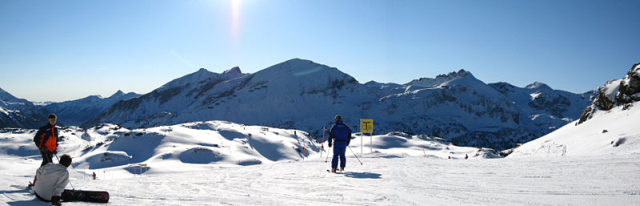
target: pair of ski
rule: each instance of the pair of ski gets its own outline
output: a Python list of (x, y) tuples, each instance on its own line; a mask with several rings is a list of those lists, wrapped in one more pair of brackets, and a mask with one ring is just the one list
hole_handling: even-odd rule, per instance
[(333, 172), (329, 169), (325, 170), (329, 173), (338, 174), (343, 174), (344, 172), (345, 171), (337, 170), (335, 171), (337, 172)]
[[(62, 199), (66, 202), (78, 201), (85, 202), (104, 203), (108, 203), (109, 199), (109, 193), (106, 191), (95, 191), (75, 190), (71, 190), (65, 189), (62, 194)], [(28, 186), (12, 185), (10, 186), (22, 190), (28, 190), (32, 191), (33, 183), (29, 182)]]

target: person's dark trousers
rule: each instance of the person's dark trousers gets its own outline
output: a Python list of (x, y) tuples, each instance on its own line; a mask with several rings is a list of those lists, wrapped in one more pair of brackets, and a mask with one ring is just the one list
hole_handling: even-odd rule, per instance
[[(61, 197), (62, 200), (66, 202), (69, 202), (75, 200), (74, 193), (73, 195), (73, 190), (71, 190), (65, 189), (62, 194)], [(51, 202), (51, 200), (47, 200), (43, 198), (36, 193), (34, 191), (34, 193), (39, 200), (46, 202)]]
[(54, 154), (50, 151), (43, 149), (45, 151), (40, 151), (40, 153), (42, 157), (42, 162), (41, 166), (47, 165), (46, 164), (51, 162), (52, 164), (52, 159)]
[(343, 168), (346, 166), (346, 156), (347, 141), (335, 141), (334, 145), (332, 163), (332, 168), (337, 168), (338, 164), (340, 164), (340, 167)]

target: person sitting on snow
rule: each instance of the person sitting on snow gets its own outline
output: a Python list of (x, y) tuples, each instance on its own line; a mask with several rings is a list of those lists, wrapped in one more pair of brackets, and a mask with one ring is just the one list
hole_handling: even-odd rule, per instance
[(70, 156), (66, 154), (59, 159), (59, 164), (51, 163), (46, 164), (38, 169), (36, 175), (36, 180), (34, 183), (33, 189), (37, 198), (43, 201), (52, 202), (52, 205), (59, 206), (61, 205), (60, 200), (63, 195), (66, 186), (69, 182), (69, 173), (67, 169), (71, 164), (72, 160)]
[(333, 150), (334, 154), (331, 164), (332, 168), (331, 172), (335, 173), (338, 165), (338, 161), (340, 161), (340, 170), (343, 171), (346, 165), (346, 150), (349, 145), (351, 138), (351, 130), (348, 126), (343, 123), (340, 115), (336, 115), (334, 119), (335, 123), (329, 131), (329, 135), (328, 146), (332, 148), (332, 141), (335, 140), (335, 146)]

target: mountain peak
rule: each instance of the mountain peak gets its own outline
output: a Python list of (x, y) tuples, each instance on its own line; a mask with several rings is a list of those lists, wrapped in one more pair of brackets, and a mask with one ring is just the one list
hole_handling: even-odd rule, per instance
[(223, 74), (236, 73), (241, 73), (241, 71), (239, 67), (237, 66), (236, 66), (232, 68), (223, 72)]
[(299, 76), (303, 76), (316, 73), (330, 68), (336, 70), (338, 69), (324, 65), (313, 62), (313, 61), (296, 58), (277, 64), (272, 66), (257, 73), (269, 73), (269, 76), (273, 77), (276, 76), (283, 75), (290, 76), (288, 75)]
[(219, 74), (212, 72), (211, 72), (204, 68), (200, 68), (199, 70), (195, 72), (173, 80), (162, 86), (161, 88), (167, 88), (178, 87), (189, 84), (189, 83), (198, 82), (211, 78), (217, 77)]
[(314, 63), (313, 61), (299, 58), (294, 58), (289, 60), (288, 60), (282, 63)]
[(552, 88), (545, 84), (541, 82), (537, 81), (533, 83), (526, 86), (525, 88), (528, 89), (535, 89), (548, 90), (552, 90)]
[(233, 79), (242, 76), (242, 72), (238, 66), (236, 66), (232, 68), (223, 72), (222, 74), (222, 78), (225, 79)]
[(466, 79), (477, 81), (478, 81), (471, 73), (463, 69), (462, 69), (457, 72), (453, 72), (446, 74), (441, 74), (437, 76), (435, 77), (437, 78), (421, 78), (407, 83), (407, 85), (426, 87), (436, 87), (445, 83), (455, 81), (453, 80)]
[(120, 90), (119, 90), (114, 94), (109, 97), (110, 98), (115, 98), (125, 95), (123, 94), (125, 93)]
[(441, 78), (451, 79), (463, 78), (468, 76), (472, 76), (473, 78), (473, 75), (469, 72), (463, 69), (461, 69), (457, 72), (452, 72), (445, 75), (446, 74), (443, 74), (436, 76), (436, 79)]

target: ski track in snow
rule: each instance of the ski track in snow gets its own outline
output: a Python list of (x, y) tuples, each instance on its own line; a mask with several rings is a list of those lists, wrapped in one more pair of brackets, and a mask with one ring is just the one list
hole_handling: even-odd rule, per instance
[[(141, 177), (106, 179), (93, 180), (83, 179), (79, 171), (72, 169), (72, 184), (78, 189), (109, 191), (111, 196), (109, 205), (324, 205), (328, 204), (335, 205), (640, 205), (640, 177), (638, 156), (612, 156), (545, 158), (491, 159), (451, 160), (419, 157), (395, 157), (377, 153), (359, 157), (365, 163), (361, 166), (353, 156), (349, 156), (346, 172), (339, 174), (326, 173), (329, 164), (323, 157), (302, 162), (292, 161), (241, 167), (224, 167), (201, 171), (170, 173), (146, 173)], [(33, 179), (31, 175), (22, 175), (1, 171), (0, 178), (4, 184), (0, 185), (0, 205), (50, 205), (39, 201), (27, 191), (10, 187), (10, 185), (25, 183)], [(72, 202), (64, 205), (97, 205), (90, 203)]]

